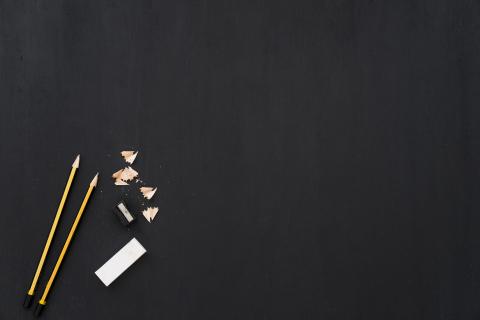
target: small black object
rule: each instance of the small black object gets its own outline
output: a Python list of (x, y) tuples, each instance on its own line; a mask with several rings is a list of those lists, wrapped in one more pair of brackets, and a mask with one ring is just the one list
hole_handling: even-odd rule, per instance
[(45, 306), (44, 304), (38, 303), (36, 306), (34, 313), (35, 318), (36, 317), (39, 317), (42, 313), (43, 310)]
[(125, 203), (126, 202), (121, 201), (115, 206), (114, 211), (115, 215), (119, 218), (120, 222), (125, 226), (127, 226), (135, 221), (136, 219), (135, 215), (129, 211)]
[(27, 293), (24, 300), (23, 307), (27, 309), (30, 308), (31, 305), (34, 298), (34, 295), (31, 295)]

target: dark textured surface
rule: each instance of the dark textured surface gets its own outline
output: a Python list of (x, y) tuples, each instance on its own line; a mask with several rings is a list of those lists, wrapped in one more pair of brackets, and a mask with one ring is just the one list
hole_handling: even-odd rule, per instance
[[(75, 154), (81, 153), (83, 159), (46, 268), (49, 273), (88, 184), (98, 169), (102, 177), (42, 316), (46, 319), (397, 319), (478, 319), (480, 315), (480, 229), (479, 175), (480, 103), (480, 3), (476, 1), (270, 1), (50, 1), (0, 0), (0, 193), (2, 197), (0, 244), (0, 319), (31, 319), (32, 313), (21, 307)], [(161, 210), (151, 226), (142, 218), (128, 230), (120, 225), (110, 210), (123, 192), (108, 177), (123, 164), (117, 152), (131, 148), (141, 150), (135, 166), (145, 183), (159, 186), (156, 201)], [(146, 246), (149, 254), (109, 288), (104, 288), (93, 272), (134, 235)], [(138, 211), (137, 194), (131, 190), (128, 196)], [(45, 273), (39, 288), (46, 284)]]

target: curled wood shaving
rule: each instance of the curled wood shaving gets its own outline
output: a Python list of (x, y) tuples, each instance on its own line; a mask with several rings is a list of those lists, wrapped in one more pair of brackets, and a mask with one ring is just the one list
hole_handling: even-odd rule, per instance
[(147, 221), (151, 223), (158, 212), (158, 207), (149, 207), (145, 210), (142, 211), (143, 215), (147, 220)]
[(122, 151), (121, 154), (127, 163), (132, 164), (135, 160), (138, 154), (138, 151)]
[(112, 177), (115, 181), (115, 185), (123, 186), (128, 185), (129, 185), (127, 182), (132, 180), (138, 176), (138, 172), (134, 170), (134, 169), (130, 167), (126, 167), (126, 168), (120, 170), (112, 174)]
[(120, 179), (120, 177), (124, 169), (122, 169), (112, 174), (112, 178), (116, 179), (116, 180)]
[(129, 166), (124, 169), (123, 170), (120, 175), (120, 179), (124, 181), (130, 181), (137, 177), (139, 173)]
[(140, 190), (144, 197), (149, 200), (153, 197), (157, 189), (158, 188), (148, 187), (141, 187)]

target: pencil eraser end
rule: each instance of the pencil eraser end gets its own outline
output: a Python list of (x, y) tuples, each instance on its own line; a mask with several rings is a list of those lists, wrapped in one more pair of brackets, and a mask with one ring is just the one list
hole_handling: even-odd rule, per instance
[(24, 300), (23, 307), (27, 309), (30, 308), (31, 305), (34, 298), (34, 295), (31, 295), (27, 293)]
[(40, 316), (42, 313), (45, 306), (44, 304), (38, 303), (36, 306), (34, 313), (35, 318), (36, 317), (40, 317)]

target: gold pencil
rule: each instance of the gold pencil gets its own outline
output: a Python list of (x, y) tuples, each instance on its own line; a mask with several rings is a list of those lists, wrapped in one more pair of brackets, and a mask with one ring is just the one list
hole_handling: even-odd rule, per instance
[(67, 251), (73, 236), (75, 232), (91, 194), (94, 188), (96, 187), (98, 179), (98, 172), (91, 182), (88, 189), (77, 215), (68, 235), (63, 247), (48, 281), (42, 296), (37, 305), (35, 312), (35, 316), (39, 317), (41, 313), (46, 304), (46, 299), (51, 289), (54, 280), (58, 272), (60, 266)]
[(55, 232), (61, 215), (72, 183), (76, 172), (79, 167), (80, 159), (80, 155), (78, 155), (72, 165), (71, 171), (60, 202), (45, 245), (39, 262), (33, 279), (24, 301), (24, 307), (29, 308), (33, 300), (34, 295), (36, 286), (44, 264)]

